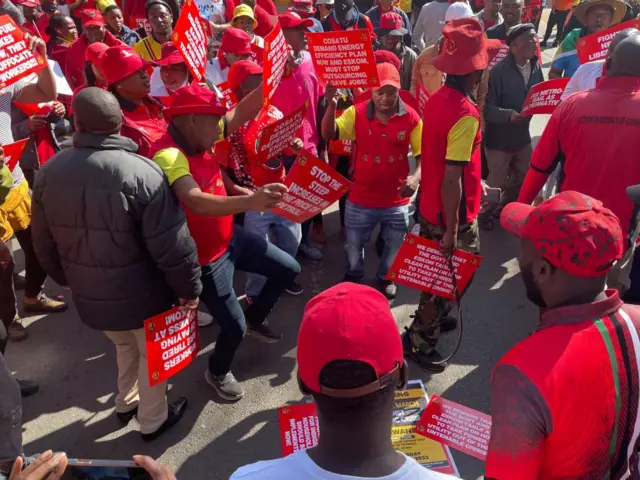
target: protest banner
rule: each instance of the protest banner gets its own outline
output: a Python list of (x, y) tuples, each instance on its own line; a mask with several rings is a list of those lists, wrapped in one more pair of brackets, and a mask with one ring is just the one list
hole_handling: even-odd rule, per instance
[(425, 107), (430, 97), (430, 94), (422, 84), (420, 81), (417, 85), (416, 94), (416, 98), (419, 108), (418, 112), (421, 118), (423, 117)]
[(283, 456), (285, 457), (296, 452), (296, 451), (313, 447), (318, 444), (319, 434), (317, 411), (315, 402), (307, 404), (281, 407), (279, 410), (279, 421)]
[(456, 449), (462, 452), (484, 461), (487, 453), (491, 427), (491, 416), (437, 396), (432, 396), (431, 401), (420, 419), (416, 428), (416, 432), (429, 438)]
[(353, 152), (354, 148), (354, 142), (349, 140), (329, 140), (328, 153), (331, 154), (343, 156), (351, 156)]
[(285, 150), (290, 144), (299, 130), (309, 105), (309, 100), (306, 100), (302, 105), (288, 115), (270, 123), (256, 133), (255, 148), (254, 147), (255, 155), (249, 155), (250, 162), (254, 165), (259, 165), (264, 163), (273, 158)]
[(207, 57), (207, 36), (197, 7), (194, 0), (186, 0), (183, 7), (178, 20), (171, 36), (172, 41), (184, 58), (187, 66), (197, 82), (202, 81), (206, 67)]
[(551, 114), (560, 103), (562, 94), (570, 78), (559, 78), (539, 83), (530, 88), (520, 113), (523, 116), (531, 116), (537, 114)]
[(29, 75), (36, 72), (47, 65), (46, 59), (36, 53), (30, 51), (29, 49), (22, 30), (18, 27), (8, 15), (0, 15), (0, 88), (4, 88)]
[(4, 159), (4, 163), (8, 168), (12, 173), (15, 168), (27, 145), (29, 138), (12, 143), (4, 145), (1, 147), (3, 151)]
[(146, 344), (148, 376), (151, 387), (168, 379), (186, 367), (196, 356), (199, 350), (199, 341), (197, 321), (197, 312), (184, 310), (180, 307), (176, 307), (167, 311), (145, 320), (144, 324)]
[(216, 86), (219, 90), (220, 95), (225, 98), (226, 105), (229, 110), (233, 109), (237, 105), (238, 101), (236, 96), (227, 82), (223, 82)]
[(580, 64), (582, 64), (597, 60), (604, 60), (606, 56), (611, 41), (617, 32), (631, 28), (640, 29), (640, 19), (632, 19), (622, 23), (611, 27), (601, 31), (582, 38), (577, 42), (576, 48)]
[(489, 58), (489, 63), (488, 68), (491, 69), (498, 63), (506, 57), (510, 49), (506, 42), (501, 40), (493, 40), (491, 41), (487, 40), (487, 51)]
[(285, 70), (289, 52), (289, 48), (279, 23), (276, 23), (274, 28), (268, 33), (264, 39), (263, 82), (263, 94), (264, 102), (268, 104), (280, 83)]
[[(389, 280), (452, 300), (455, 299), (454, 290), (448, 260), (440, 253), (438, 242), (420, 237), (411, 233), (406, 236), (387, 275)], [(475, 273), (481, 262), (483, 257), (459, 250), (455, 250), (452, 260), (456, 276), (457, 289), (459, 293), (463, 292)]]
[(289, 189), (282, 199), (271, 211), (294, 222), (301, 223), (313, 217), (324, 210), (344, 195), (348, 189), (350, 182), (327, 164), (308, 152), (303, 150), (299, 155), (283, 182)]
[(379, 81), (370, 34), (368, 30), (351, 30), (320, 33), (306, 33), (308, 47), (316, 72), (323, 83), (338, 88), (369, 88), (379, 86)]

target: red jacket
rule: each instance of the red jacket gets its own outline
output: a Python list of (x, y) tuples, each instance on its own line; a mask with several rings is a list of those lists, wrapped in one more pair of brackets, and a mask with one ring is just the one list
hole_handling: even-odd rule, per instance
[[(74, 41), (68, 48), (66, 55), (65, 65), (63, 69), (68, 82), (71, 88), (75, 89), (86, 84), (85, 67), (86, 62), (85, 51), (89, 44), (84, 34)], [(107, 30), (105, 32), (104, 43), (110, 47), (123, 44)]]

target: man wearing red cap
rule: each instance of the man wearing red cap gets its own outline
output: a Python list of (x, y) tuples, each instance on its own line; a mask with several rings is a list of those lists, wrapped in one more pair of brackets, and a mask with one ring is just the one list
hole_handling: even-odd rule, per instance
[(105, 27), (105, 23), (103, 17), (98, 10), (87, 9), (82, 11), (81, 15), (83, 30), (83, 34), (76, 39), (70, 46), (66, 55), (66, 64), (64, 67), (65, 76), (71, 88), (75, 89), (88, 83), (85, 74), (85, 50), (91, 44), (97, 42), (102, 42), (110, 46), (122, 45)]
[[(389, 299), (395, 298), (398, 289), (394, 283), (386, 279), (387, 272), (408, 231), (409, 223), (408, 205), (419, 184), (422, 122), (418, 113), (399, 97), (400, 81), (398, 70), (390, 64), (384, 63), (377, 65), (380, 87), (373, 89), (371, 100), (350, 107), (336, 120), (335, 115), (337, 100), (334, 88), (327, 88), (327, 98), (329, 105), (322, 121), (322, 132), (325, 139), (355, 140), (358, 146), (352, 169), (354, 173), (345, 211), (345, 226), (347, 266), (345, 281), (359, 283), (364, 275), (364, 246), (377, 226), (381, 225), (381, 237), (384, 242), (376, 275), (379, 287)], [(416, 160), (416, 170), (410, 176), (409, 147)]]
[(24, 24), (21, 27), (33, 35), (38, 36), (46, 42), (49, 38), (43, 38), (43, 35), (47, 36), (44, 31), (41, 32), (37, 24), (39, 19), (42, 15), (42, 11), (40, 8), (40, 0), (16, 0), (15, 3), (21, 7), (25, 20)]
[[(276, 205), (288, 189), (279, 183), (265, 185), (249, 195), (227, 197), (223, 180), (218, 163), (209, 152), (221, 134), (220, 122), (227, 125), (222, 119), (226, 112), (226, 101), (210, 90), (193, 84), (175, 91), (172, 106), (163, 111), (170, 122), (168, 132), (152, 147), (153, 158), (164, 171), (175, 194), (184, 207), (190, 232), (196, 243), (202, 274), (203, 291), (200, 299), (216, 319), (221, 330), (205, 374), (206, 380), (222, 398), (231, 401), (240, 400), (245, 393), (231, 372), (231, 364), (236, 351), (246, 332), (270, 344), (279, 341), (282, 336), (270, 328), (266, 319), (286, 287), (292, 284), (300, 269), (296, 260), (263, 238), (245, 231), (239, 226), (234, 226), (233, 215), (251, 210), (264, 211)], [(243, 312), (233, 288), (233, 277), (235, 268), (267, 277), (267, 282), (247, 310)], [(251, 92), (243, 101), (247, 102), (255, 93)], [(234, 111), (244, 110), (240, 104)], [(261, 85), (254, 91), (261, 94)]]
[(206, 78), (214, 85), (219, 85), (227, 80), (227, 76), (231, 65), (240, 60), (245, 60), (249, 58), (252, 52), (250, 35), (246, 31), (231, 27), (224, 32), (216, 58), (208, 60), (205, 74)]
[(520, 267), (528, 298), (541, 309), (539, 325), (534, 333), (511, 349), (496, 365), (491, 380), (491, 437), (486, 462), (485, 479), (636, 478), (638, 462), (638, 440), (640, 432), (639, 387), (640, 343), (638, 337), (640, 322), (640, 307), (623, 304), (616, 290), (606, 290), (607, 274), (623, 254), (624, 232), (616, 216), (599, 201), (574, 191), (565, 191), (536, 207), (517, 203), (508, 204), (501, 213), (501, 225), (521, 239)]
[[(481, 79), (483, 71), (489, 63), (482, 28), (476, 19), (462, 18), (448, 22), (443, 29), (444, 38), (441, 52), (433, 61), (433, 65), (440, 71), (447, 74), (445, 85), (436, 91), (427, 103), (423, 116), (425, 123), (431, 127), (423, 130), (422, 144), (430, 148), (424, 150), (422, 170), (420, 207), (420, 236), (438, 241), (442, 252), (448, 257), (456, 248), (479, 254), (479, 240), (477, 219), (481, 201), (480, 115), (472, 94)], [(445, 367), (432, 363), (440, 359), (435, 349), (441, 332), (456, 328), (455, 318), (447, 316), (452, 307), (446, 299), (423, 292), (413, 321), (405, 337), (405, 350), (422, 366), (439, 372)]]
[(392, 53), (400, 60), (401, 64), (399, 70), (401, 81), (401, 88), (408, 91), (411, 87), (411, 79), (414, 66), (418, 55), (402, 41), (409, 35), (409, 30), (403, 26), (402, 18), (396, 12), (389, 12), (384, 14), (380, 17), (379, 26), (375, 31), (379, 41), (379, 48), (383, 49)]
[(298, 337), (297, 356), (299, 386), (303, 394), (311, 395), (317, 406), (320, 437), (316, 446), (281, 459), (260, 462), (240, 468), (231, 476), (231, 480), (277, 479), (281, 480), (316, 479), (364, 480), (371, 478), (383, 478), (387, 480), (445, 480), (453, 477), (428, 470), (406, 455), (394, 450), (391, 440), (392, 414), (396, 390), (405, 388), (408, 380), (408, 367), (404, 359), (401, 338), (387, 300), (371, 287), (342, 282), (318, 295), (306, 305)]
[(189, 82), (192, 77), (186, 64), (183, 56), (172, 42), (167, 42), (162, 47), (162, 58), (154, 63), (159, 69), (158, 74), (161, 80), (161, 84), (153, 85), (153, 74), (150, 94), (155, 97), (159, 98), (165, 105), (169, 105), (171, 101), (171, 97), (172, 93)]
[[(383, 23), (383, 16), (390, 14), (395, 14), (394, 19), (396, 14), (400, 21), (399, 26), (395, 26), (392, 28), (402, 28), (404, 31), (402, 38), (403, 41), (407, 47), (411, 47), (412, 38), (411, 35), (411, 24), (407, 15), (402, 9), (396, 6), (396, 0), (380, 0), (380, 3), (366, 12), (366, 16), (371, 20), (374, 30), (388, 28)], [(380, 35), (376, 32), (379, 37)]]

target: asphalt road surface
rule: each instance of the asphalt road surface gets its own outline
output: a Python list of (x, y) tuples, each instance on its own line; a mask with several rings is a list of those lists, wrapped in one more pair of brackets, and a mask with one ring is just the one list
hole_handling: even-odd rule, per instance
[[(329, 243), (324, 247), (325, 261), (316, 263), (301, 259), (303, 269), (299, 280), (305, 289), (303, 296), (293, 297), (285, 294), (270, 317), (270, 324), (285, 333), (281, 343), (268, 345), (247, 337), (239, 349), (232, 369), (245, 390), (245, 398), (236, 404), (222, 402), (204, 380), (207, 358), (213, 347), (218, 331), (216, 325), (201, 330), (201, 351), (197, 359), (171, 381), (170, 401), (184, 395), (189, 399), (188, 409), (180, 424), (149, 445), (141, 441), (136, 420), (123, 428), (115, 416), (116, 366), (114, 346), (99, 332), (88, 329), (80, 321), (72, 305), (67, 313), (24, 318), (30, 335), (27, 341), (8, 345), (7, 361), (18, 377), (38, 381), (41, 389), (37, 395), (23, 400), (23, 433), (25, 454), (31, 454), (49, 449), (67, 452), (69, 457), (127, 459), (136, 453), (146, 454), (172, 466), (180, 479), (226, 479), (241, 465), (281, 456), (277, 411), (282, 405), (299, 403), (303, 397), (296, 384), (296, 337), (305, 303), (314, 295), (341, 281), (344, 271), (344, 256), (341, 243), (338, 212), (335, 206), (323, 216)], [(429, 394), (436, 394), (489, 414), (489, 381), (493, 366), (508, 349), (532, 332), (537, 320), (537, 312), (526, 299), (517, 265), (518, 241), (497, 227), (493, 232), (481, 232), (481, 248), (484, 259), (472, 286), (463, 299), (464, 335), (460, 351), (443, 374), (432, 374), (410, 364), (410, 378), (423, 380)], [(400, 330), (408, 325), (417, 305), (418, 291), (400, 286), (398, 296), (391, 305)], [(452, 451), (462, 478), (473, 479), (483, 476), (482, 462), (464, 454)], [(367, 281), (373, 283), (377, 258), (370, 244), (367, 249)], [(545, 117), (536, 117), (532, 124), (532, 135), (539, 136), (546, 122)], [(443, 354), (455, 344), (455, 333), (443, 336), (442, 348)], [(49, 280), (46, 287), (47, 293), (72, 297)], [(242, 295), (244, 274), (236, 277), (236, 291)], [(554, 50), (546, 50), (543, 54), (546, 72)], [(22, 252), (15, 253), (19, 271), (24, 267)]]

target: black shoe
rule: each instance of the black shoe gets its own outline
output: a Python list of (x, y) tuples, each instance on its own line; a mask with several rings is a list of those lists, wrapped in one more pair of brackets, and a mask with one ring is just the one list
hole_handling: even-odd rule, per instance
[(295, 296), (301, 295), (304, 291), (302, 286), (295, 282), (285, 289), (285, 291), (289, 294)]
[(447, 366), (447, 362), (441, 363), (442, 357), (435, 349), (428, 353), (421, 352), (413, 348), (409, 335), (408, 329), (402, 336), (403, 351), (405, 356), (416, 363), (424, 369), (437, 373), (443, 373)]
[(345, 282), (349, 282), (353, 283), (360, 284), (362, 280), (362, 276), (354, 276), (347, 274), (345, 274), (342, 281)]
[(24, 277), (14, 273), (13, 277), (14, 285), (14, 289), (17, 291), (21, 291), (25, 289), (26, 282)]
[(548, 40), (544, 40), (540, 42), (540, 47), (543, 48), (547, 48), (547, 46)]
[(16, 379), (19, 385), (22, 398), (33, 395), (39, 391), (39, 384), (33, 381), (23, 380)]
[(126, 412), (116, 412), (116, 414), (118, 418), (122, 423), (126, 425), (127, 424), (136, 416), (138, 411), (138, 407)]
[(186, 409), (187, 403), (187, 397), (181, 397), (176, 401), (168, 405), (168, 415), (167, 419), (156, 431), (146, 434), (141, 434), (143, 441), (151, 441), (155, 439), (180, 421)]
[(282, 334), (274, 331), (269, 327), (267, 321), (266, 321), (261, 324), (257, 325), (253, 325), (249, 324), (247, 328), (247, 334), (248, 334), (264, 342), (269, 343), (276, 343), (282, 339)]
[(389, 280), (382, 280), (378, 279), (378, 287), (380, 291), (384, 294), (386, 298), (391, 300), (396, 298), (397, 292), (397, 287), (395, 283)]
[(458, 321), (456, 317), (450, 316), (446, 316), (440, 320), (440, 325), (441, 333), (443, 333), (451, 331), (456, 329), (458, 324)]

